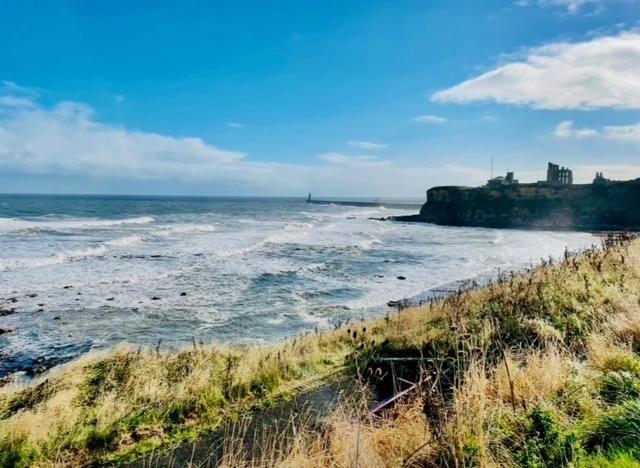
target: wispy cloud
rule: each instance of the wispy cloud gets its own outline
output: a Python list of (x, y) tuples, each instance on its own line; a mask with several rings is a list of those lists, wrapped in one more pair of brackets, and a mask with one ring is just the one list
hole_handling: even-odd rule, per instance
[(573, 121), (566, 120), (558, 124), (554, 132), (554, 136), (562, 139), (575, 138), (580, 139), (598, 136), (599, 134), (597, 130), (586, 128), (576, 129)]
[(554, 7), (558, 8), (562, 11), (571, 15), (575, 15), (584, 12), (591, 15), (603, 12), (608, 4), (619, 3), (638, 3), (638, 0), (518, 0), (514, 3), (519, 6), (523, 6), (536, 5), (543, 8)]
[(583, 7), (590, 6), (596, 10), (594, 11), (601, 11), (606, 0), (518, 0), (514, 3), (519, 6), (527, 6), (534, 4), (543, 7), (559, 7), (570, 14), (577, 14)]
[(237, 122), (226, 122), (225, 126), (232, 128), (245, 128), (246, 126), (245, 124)]
[(115, 103), (119, 105), (125, 101), (125, 97), (123, 95), (119, 94), (115, 94), (114, 97), (114, 99)]
[(372, 166), (390, 165), (391, 161), (379, 159), (376, 155), (348, 155), (341, 153), (333, 152), (331, 153), (326, 153), (316, 156), (320, 159), (333, 165), (350, 166)]
[(608, 138), (625, 142), (640, 143), (640, 122), (631, 125), (619, 126), (607, 126), (603, 128), (603, 134)]
[(605, 126), (600, 129), (586, 128), (575, 128), (574, 121), (563, 121), (554, 129), (554, 135), (558, 138), (567, 139), (571, 138), (576, 139), (581, 139), (594, 137), (598, 137), (619, 142), (640, 144), (640, 122), (634, 124), (613, 126)]
[(27, 98), (14, 96), (0, 96), (0, 107), (14, 107), (12, 108), (21, 107), (34, 107), (34, 104), (32, 100)]
[(5, 111), (9, 108), (30, 108), (35, 107), (35, 101), (39, 96), (39, 91), (37, 90), (24, 87), (18, 85), (14, 82), (10, 81), (2, 81), (0, 84), (0, 110), (5, 109)]
[(640, 109), (640, 33), (628, 32), (613, 36), (600, 37), (586, 42), (570, 43), (556, 43), (528, 50), (525, 60), (508, 63), (448, 89), (435, 93), (431, 99), (436, 102), (465, 104), (475, 102), (494, 102), (503, 104), (524, 105), (539, 109), (580, 109), (585, 110), (601, 108)]
[(381, 150), (387, 148), (386, 144), (375, 143), (366, 141), (347, 141), (347, 145), (358, 148), (368, 150)]
[(414, 118), (413, 119), (414, 122), (428, 124), (440, 124), (445, 123), (449, 120), (448, 119), (440, 116), (432, 115), (421, 115), (423, 116), (418, 116)]

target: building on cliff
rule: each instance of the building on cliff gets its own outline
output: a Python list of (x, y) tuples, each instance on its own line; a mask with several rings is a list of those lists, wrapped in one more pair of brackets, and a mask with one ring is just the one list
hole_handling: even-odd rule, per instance
[(542, 183), (554, 185), (573, 185), (573, 173), (569, 168), (561, 167), (559, 165), (549, 162), (548, 164), (546, 181)]
[(487, 186), (491, 187), (495, 187), (511, 185), (516, 185), (520, 182), (516, 179), (514, 179), (514, 172), (507, 172), (506, 176), (500, 176), (487, 180)]

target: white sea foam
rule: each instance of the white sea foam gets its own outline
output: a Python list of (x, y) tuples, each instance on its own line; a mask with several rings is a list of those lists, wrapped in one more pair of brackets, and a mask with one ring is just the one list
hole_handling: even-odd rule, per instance
[(119, 238), (108, 241), (104, 243), (106, 246), (121, 247), (127, 247), (139, 244), (149, 239), (144, 236), (138, 234), (134, 234), (129, 236)]
[(0, 233), (9, 233), (23, 231), (36, 231), (90, 229), (100, 229), (115, 226), (129, 225), (148, 224), (154, 222), (154, 218), (147, 216), (140, 217), (108, 220), (102, 219), (89, 219), (59, 220), (48, 221), (46, 220), (27, 220), (16, 218), (0, 218)]
[(62, 264), (66, 262), (73, 261), (88, 257), (103, 256), (106, 252), (108, 248), (104, 245), (100, 245), (96, 247), (91, 247), (66, 251), (43, 257), (33, 257), (8, 259), (0, 260), (0, 270), (8, 270), (30, 268), (34, 268)]
[(178, 224), (168, 227), (164, 227), (157, 231), (157, 235), (163, 236), (167, 237), (178, 236), (189, 234), (210, 233), (216, 231), (216, 226), (212, 224)]

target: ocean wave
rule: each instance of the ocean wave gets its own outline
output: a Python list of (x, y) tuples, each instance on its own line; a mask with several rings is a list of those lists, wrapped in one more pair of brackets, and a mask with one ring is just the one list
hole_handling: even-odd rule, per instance
[(145, 241), (149, 239), (138, 234), (134, 234), (129, 236), (128, 236), (111, 240), (104, 243), (107, 246), (122, 247), (126, 247), (136, 245)]
[(61, 220), (50, 221), (44, 220), (28, 220), (17, 218), (0, 218), (0, 233), (28, 232), (51, 231), (69, 230), (98, 229), (124, 225), (133, 225), (154, 223), (155, 219), (149, 216), (109, 220), (107, 219), (87, 219)]
[(60, 264), (79, 259), (90, 257), (103, 256), (107, 251), (107, 246), (103, 244), (96, 247), (91, 247), (66, 251), (45, 257), (38, 257), (0, 260), (0, 270), (10, 270), (24, 268), (35, 268)]
[(216, 231), (216, 226), (211, 224), (177, 224), (172, 226), (162, 228), (155, 234), (168, 237), (190, 234), (208, 233)]

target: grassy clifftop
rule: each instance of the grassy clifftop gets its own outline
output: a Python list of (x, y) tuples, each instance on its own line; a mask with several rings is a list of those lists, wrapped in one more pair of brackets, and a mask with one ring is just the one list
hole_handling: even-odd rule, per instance
[[(0, 466), (114, 464), (147, 457), (149, 453), (173, 446), (180, 452), (218, 430), (222, 444), (193, 452), (187, 460), (176, 458), (177, 463), (237, 466), (569, 466), (638, 466), (640, 454), (640, 240), (611, 237), (599, 248), (576, 255), (567, 254), (561, 263), (547, 262), (524, 274), (503, 276), (487, 288), (471, 288), (425, 306), (403, 310), (373, 321), (347, 324), (331, 332), (311, 334), (270, 347), (225, 349), (197, 346), (176, 354), (123, 348), (112, 352), (87, 356), (59, 369), (34, 385), (0, 388)], [(286, 402), (309, 389), (329, 384), (338, 377), (351, 381), (326, 417), (310, 417)], [(367, 410), (373, 396), (381, 398), (409, 388), (410, 382), (418, 385), (383, 411), (371, 415)], [(259, 437), (248, 421), (275, 408), (285, 424), (264, 425)], [(156, 458), (155, 464), (165, 464), (167, 459)]]

